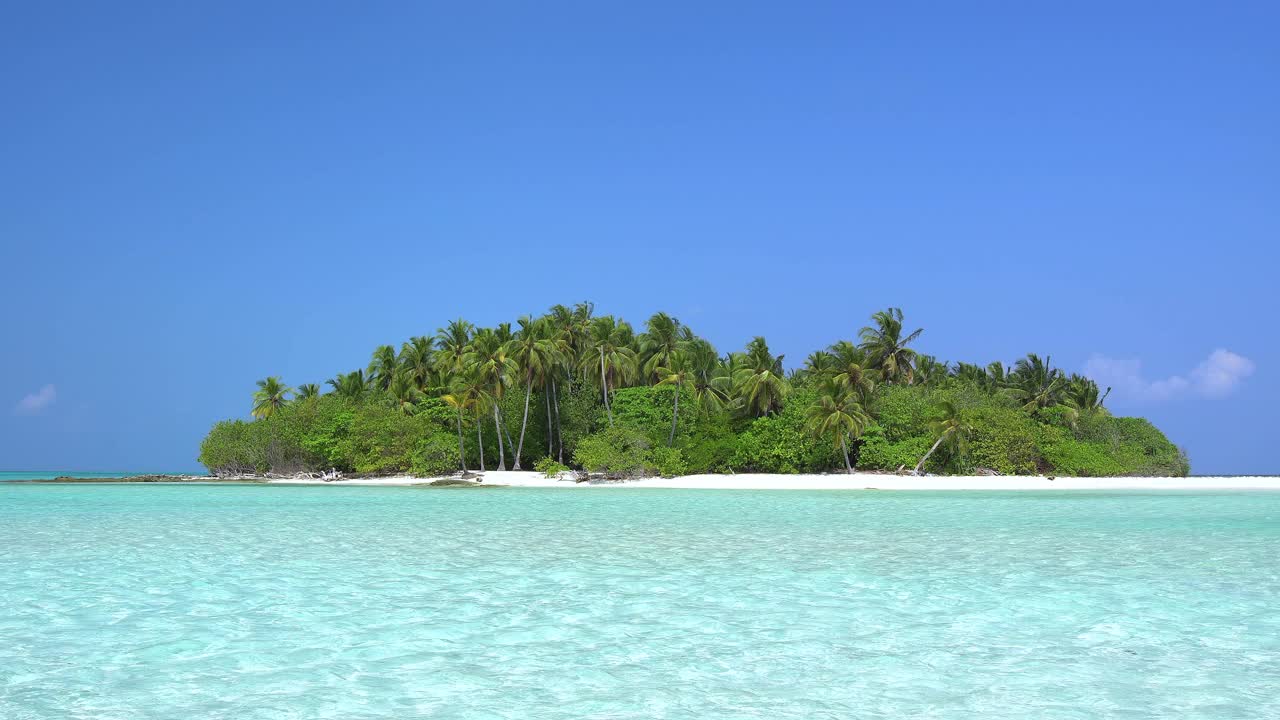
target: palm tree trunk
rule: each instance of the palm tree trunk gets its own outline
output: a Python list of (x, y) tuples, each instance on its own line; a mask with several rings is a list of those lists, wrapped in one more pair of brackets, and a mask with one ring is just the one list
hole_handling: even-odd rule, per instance
[(603, 349), (600, 352), (601, 374), (602, 392), (610, 426), (612, 428), (613, 421), (608, 393), (608, 387), (605, 370), (605, 363)]
[(668, 447), (672, 447), (677, 426), (678, 414), (678, 406), (680, 391), (679, 386), (675, 386), (675, 397), (673, 407), (673, 420), (669, 437)]
[(484, 452), (484, 447), (482, 433), (482, 424), (479, 417), (477, 417), (477, 435), (479, 447), (481, 471), (486, 471)]
[(513, 469), (517, 471), (521, 469), (520, 462), (527, 425), (528, 417), (529, 404), (532, 386), (532, 376), (527, 378), (522, 424)]
[(499, 421), (502, 432), (506, 440), (506, 445), (514, 449), (515, 447), (515, 442), (513, 442), (508, 426), (503, 418), (503, 414), (499, 413)]
[(921, 472), (924, 465), (927, 460), (940, 445), (946, 436), (940, 435), (939, 437), (925, 455), (921, 459), (916, 466), (914, 471), (917, 475)]
[(457, 412), (457, 428), (459, 444), (460, 462), (462, 472), (465, 474), (467, 470), (465, 463), (465, 451), (462, 428), (462, 414), (460, 406)]
[(558, 446), (558, 462), (563, 463), (564, 456), (563, 455), (563, 438), (561, 426), (561, 418), (558, 405), (558, 384), (553, 380), (552, 387), (552, 399), (555, 417), (557, 442)]
[(554, 439), (551, 409), (551, 397), (547, 390), (545, 381), (543, 390), (545, 396), (547, 416), (546, 430), (548, 443), (548, 452), (547, 457), (550, 458), (554, 451), (553, 443)]
[(501, 424), (496, 401), (493, 406), (493, 414), (498, 442), (499, 442), (499, 461), (497, 471), (505, 471), (505, 451), (503, 443), (503, 437)]
[(841, 443), (841, 447), (844, 457), (847, 473), (852, 475), (853, 471), (848, 452), (845, 433), (841, 433), (840, 437)]

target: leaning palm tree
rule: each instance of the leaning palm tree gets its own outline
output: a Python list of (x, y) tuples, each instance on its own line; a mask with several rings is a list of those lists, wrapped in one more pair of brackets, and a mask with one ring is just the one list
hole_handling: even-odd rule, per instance
[(284, 384), (278, 376), (271, 376), (256, 382), (258, 389), (253, 396), (253, 402), (252, 415), (256, 418), (265, 418), (270, 416), (283, 406), (288, 403), (288, 394), (292, 392), (291, 388)]
[(921, 335), (922, 329), (917, 329), (903, 337), (903, 314), (900, 309), (891, 307), (886, 310), (877, 312), (872, 316), (873, 326), (863, 327), (859, 333), (862, 348), (868, 352), (872, 366), (880, 371), (882, 380), (887, 383), (911, 383), (913, 374), (913, 362), (915, 358), (915, 351), (907, 347)]
[(692, 360), (684, 351), (677, 351), (669, 356), (669, 360), (666, 365), (655, 368), (655, 373), (659, 380), (659, 385), (669, 385), (674, 388), (673, 397), (673, 418), (667, 447), (673, 446), (675, 433), (677, 428), (680, 396), (684, 388), (693, 383), (696, 373)]
[(1084, 413), (1104, 410), (1103, 405), (1112, 388), (1107, 386), (1106, 392), (1100, 396), (1098, 384), (1088, 377), (1072, 374), (1069, 378), (1064, 389), (1064, 402), (1078, 412)]
[(936, 437), (935, 442), (915, 466), (914, 473), (920, 474), (927, 460), (942, 444), (947, 443), (955, 455), (963, 455), (967, 447), (968, 438), (973, 428), (966, 423), (959, 409), (951, 401), (943, 401), (939, 407), (942, 416), (930, 424), (931, 431)]
[(513, 340), (508, 343), (506, 348), (525, 387), (525, 394), (519, 440), (516, 450), (513, 469), (521, 470), (521, 458), (528, 420), (530, 397), (536, 378), (544, 377), (550, 372), (557, 359), (557, 348), (555, 343), (549, 336), (549, 328), (545, 322), (533, 320), (527, 316), (518, 319), (520, 327)]
[(367, 378), (374, 388), (385, 391), (389, 389), (399, 369), (399, 362), (394, 347), (390, 345), (381, 345), (375, 349), (367, 370)]
[(295, 393), (295, 399), (301, 401), (314, 399), (320, 395), (320, 390), (319, 385), (312, 383), (307, 383), (297, 386)]
[(756, 337), (748, 345), (745, 353), (733, 361), (737, 367), (733, 372), (733, 384), (742, 407), (748, 415), (760, 417), (779, 411), (790, 391), (790, 384), (785, 375), (782, 354), (776, 357), (771, 354), (764, 337)]
[(806, 412), (808, 429), (816, 437), (832, 436), (842, 451), (847, 473), (854, 473), (848, 450), (848, 439), (859, 437), (872, 420), (855, 393), (833, 381), (827, 381), (814, 404), (809, 407)]

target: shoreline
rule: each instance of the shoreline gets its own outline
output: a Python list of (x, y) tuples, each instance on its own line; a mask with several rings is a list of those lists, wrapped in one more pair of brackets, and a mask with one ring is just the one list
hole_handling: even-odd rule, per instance
[(505, 487), (583, 489), (622, 488), (751, 490), (875, 490), (898, 491), (1053, 491), (1079, 490), (1210, 491), (1280, 491), (1280, 476), (1128, 477), (1057, 477), (1053, 479), (1042, 476), (905, 476), (872, 473), (838, 474), (774, 474), (694, 475), (670, 478), (652, 477), (627, 480), (576, 482), (569, 476), (549, 478), (535, 471), (486, 471), (481, 482), (461, 480), (455, 476), (433, 477), (393, 476), (331, 480), (292, 478), (177, 476), (152, 475), (121, 478), (91, 478), (63, 477), (54, 479), (10, 481), (16, 484), (234, 484), (402, 487), (441, 485), (452, 487)]

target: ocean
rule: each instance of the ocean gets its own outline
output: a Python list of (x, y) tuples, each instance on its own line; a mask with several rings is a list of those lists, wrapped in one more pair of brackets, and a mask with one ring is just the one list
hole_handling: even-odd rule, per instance
[(0, 485), (0, 717), (7, 719), (343, 718), (1280, 718), (1280, 492), (956, 492), (476, 489), (166, 485), (48, 486)]

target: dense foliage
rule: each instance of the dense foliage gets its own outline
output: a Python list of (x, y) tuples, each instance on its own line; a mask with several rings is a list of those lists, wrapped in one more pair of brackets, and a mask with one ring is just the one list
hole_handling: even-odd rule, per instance
[(802, 368), (788, 373), (762, 337), (753, 338), (743, 351), (724, 355), (674, 318), (660, 312), (649, 319), (643, 333), (613, 316), (596, 316), (590, 303), (555, 307), (546, 315), (485, 329), (457, 319), (431, 336), (376, 348), (368, 367), (337, 375), (325, 383), (290, 388), (277, 377), (263, 378), (253, 396), (252, 419), (218, 422), (201, 445), (200, 461), (214, 472), (236, 474), (339, 470), (347, 472), (439, 475), (458, 470), (533, 466), (554, 474), (569, 466), (617, 475), (741, 472), (795, 473), (858, 469), (934, 473), (1053, 473), (1065, 475), (1186, 475), (1187, 458), (1145, 419), (1111, 417), (1093, 380), (1064, 373), (1033, 353), (1009, 366), (942, 363), (911, 348), (922, 331), (906, 331), (901, 310), (878, 311), (856, 337), (809, 355)]

